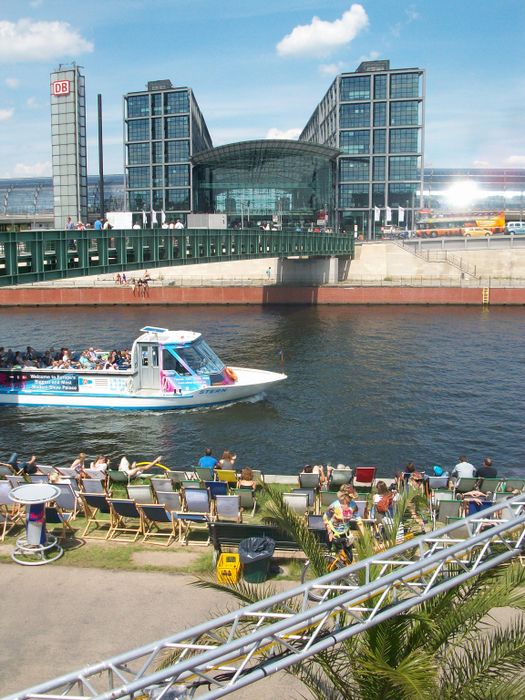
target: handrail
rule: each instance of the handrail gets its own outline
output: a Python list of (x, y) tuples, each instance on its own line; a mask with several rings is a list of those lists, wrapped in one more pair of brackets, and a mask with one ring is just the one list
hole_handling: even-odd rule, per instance
[[(525, 494), (493, 505), (474, 515), (403, 543), (355, 564), (187, 630), (8, 697), (7, 700), (55, 699), (64, 698), (114, 700), (139, 693), (161, 699), (170, 689), (171, 697), (189, 698), (195, 683), (209, 685), (210, 689), (198, 697), (209, 700), (221, 697), (307, 658), (335, 644), (398, 614), (520, 554), (525, 539)], [(159, 670), (159, 663), (167, 653), (178, 653), (178, 660)], [(309, 591), (323, 592), (321, 602), (312, 605), (309, 599)], [(348, 581), (349, 574), (360, 575), (365, 585), (351, 585)], [(491, 520), (490, 516), (504, 512), (507, 517)]]

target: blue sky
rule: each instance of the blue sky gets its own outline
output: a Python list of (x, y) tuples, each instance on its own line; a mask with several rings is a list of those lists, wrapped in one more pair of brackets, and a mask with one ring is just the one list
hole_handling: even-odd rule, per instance
[(440, 167), (525, 167), (525, 1), (519, 0), (371, 0), (355, 3), (339, 0), (15, 0), (0, 1), (0, 177), (50, 175), (49, 73), (61, 63), (78, 62), (86, 76), (89, 161), (89, 173), (97, 172), (96, 115), (97, 92), (103, 95), (106, 173), (123, 172), (122, 123), (122, 94), (143, 89), (148, 80), (169, 78), (174, 85), (192, 87), (216, 145), (247, 139), (297, 135), (338, 72), (355, 70), (362, 59), (389, 58), (393, 68), (420, 67), (427, 70), (427, 86), (425, 164)]

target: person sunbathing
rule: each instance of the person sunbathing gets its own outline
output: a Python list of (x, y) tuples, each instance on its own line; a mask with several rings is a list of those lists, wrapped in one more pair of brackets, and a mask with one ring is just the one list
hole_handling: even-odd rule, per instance
[(131, 466), (128, 459), (124, 456), (123, 456), (120, 461), (118, 469), (123, 472), (127, 474), (129, 479), (135, 478), (144, 472), (148, 470), (162, 461), (163, 457), (159, 456), (152, 461), (147, 463), (142, 463), (141, 466), (137, 466), (137, 462), (133, 461)]

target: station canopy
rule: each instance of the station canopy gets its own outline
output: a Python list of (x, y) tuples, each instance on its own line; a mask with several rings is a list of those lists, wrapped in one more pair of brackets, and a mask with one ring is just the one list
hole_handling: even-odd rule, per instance
[(333, 211), (335, 160), (340, 151), (327, 146), (308, 142), (288, 140), (257, 140), (229, 144), (201, 152), (193, 156), (194, 210), (198, 212), (227, 213), (231, 224), (242, 220), (243, 224), (273, 220), (285, 225), (306, 224), (316, 220), (321, 212)]

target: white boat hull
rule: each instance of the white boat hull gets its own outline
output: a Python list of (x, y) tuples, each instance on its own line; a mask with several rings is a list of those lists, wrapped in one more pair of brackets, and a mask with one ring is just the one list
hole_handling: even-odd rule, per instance
[[(260, 394), (270, 387), (286, 379), (286, 375), (262, 370), (232, 367), (238, 379), (233, 384), (204, 387), (195, 391), (186, 393), (167, 393), (160, 390), (141, 389), (135, 392), (127, 387), (125, 391), (119, 390), (119, 383), (107, 382), (107, 386), (98, 391), (90, 385), (80, 386), (78, 392), (65, 391), (33, 392), (16, 391), (0, 394), (0, 405), (21, 406), (56, 406), (95, 409), (148, 410), (184, 410), (231, 403)], [(120, 377), (128, 382), (121, 372)]]

